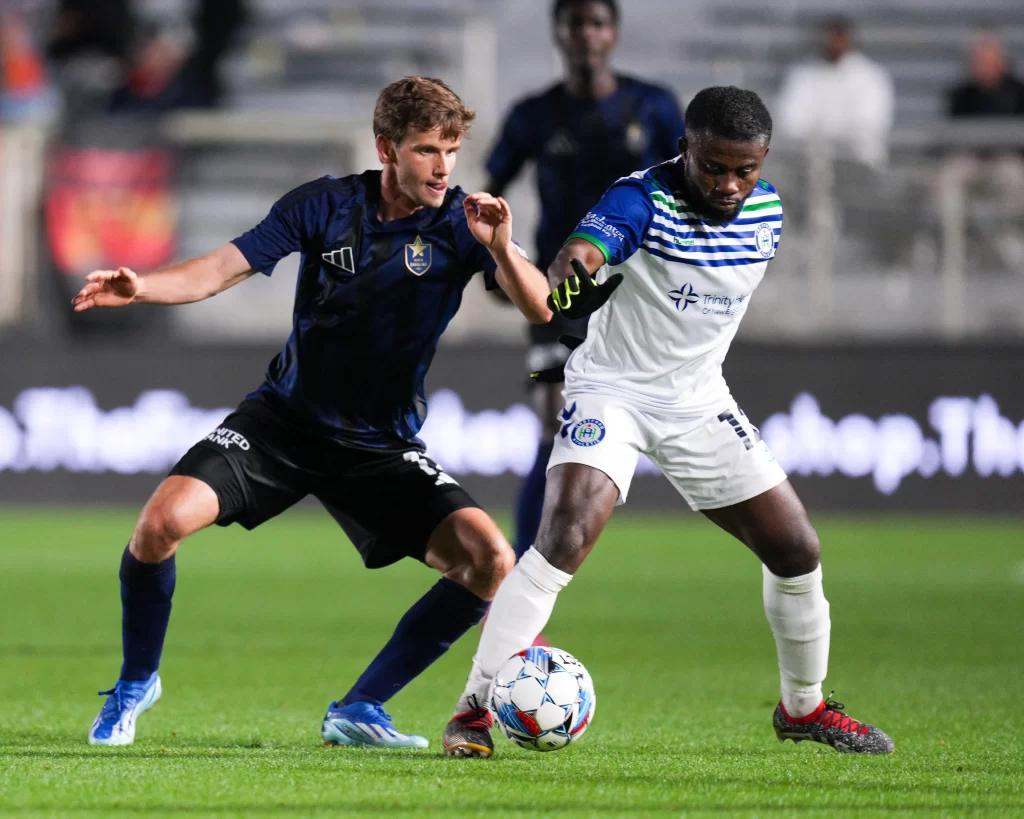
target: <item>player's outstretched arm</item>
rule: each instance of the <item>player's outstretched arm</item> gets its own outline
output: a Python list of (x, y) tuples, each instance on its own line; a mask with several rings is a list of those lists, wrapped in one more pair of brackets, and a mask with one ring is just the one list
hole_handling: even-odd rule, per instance
[(96, 307), (121, 307), (132, 303), (177, 304), (196, 302), (210, 297), (242, 281), (254, 272), (239, 249), (231, 242), (204, 256), (176, 264), (159, 271), (140, 276), (128, 268), (94, 271), (86, 277), (86, 284), (72, 301), (75, 311), (80, 312)]
[(597, 246), (585, 239), (572, 239), (563, 246), (547, 271), (552, 288), (548, 301), (549, 308), (570, 319), (583, 318), (601, 308), (624, 278), (621, 273), (614, 273), (603, 284), (597, 284), (593, 275), (605, 262), (604, 254)]
[(549, 287), (544, 276), (515, 246), (511, 237), (512, 214), (505, 199), (481, 192), (468, 196), (464, 203), (468, 224), (475, 238), (488, 249), (496, 263), (496, 279), (500, 288), (531, 323), (547, 323), (554, 315), (548, 305)]

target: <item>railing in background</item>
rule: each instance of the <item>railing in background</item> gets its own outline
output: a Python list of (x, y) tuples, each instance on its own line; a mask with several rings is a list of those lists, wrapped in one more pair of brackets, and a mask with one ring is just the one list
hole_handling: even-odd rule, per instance
[[(937, 338), (953, 341), (963, 338), (1020, 338), (1024, 331), (1024, 186), (1011, 191), (1013, 179), (999, 178), (999, 173), (1015, 170), (1024, 180), (1024, 121), (959, 121), (922, 128), (896, 130), (891, 141), (894, 159), (887, 169), (873, 169), (846, 161), (841, 147), (819, 142), (796, 144), (777, 138), (766, 163), (765, 176), (779, 188), (787, 213), (780, 249), (752, 303), (741, 334), (748, 339), (814, 339)], [(1021, 253), (1008, 260), (997, 253), (997, 238)]]
[(0, 126), (0, 252), (0, 327), (17, 324), (28, 318), (35, 295), (35, 275), (40, 267), (38, 256), (40, 229), (40, 201), (47, 130), (45, 126), (33, 124)]

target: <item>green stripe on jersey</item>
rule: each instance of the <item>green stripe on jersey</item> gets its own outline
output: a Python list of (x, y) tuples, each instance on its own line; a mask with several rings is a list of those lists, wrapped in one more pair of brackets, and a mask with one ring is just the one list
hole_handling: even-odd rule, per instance
[(742, 212), (747, 212), (763, 210), (771, 208), (776, 208), (781, 206), (781, 200), (777, 197), (774, 198), (760, 201), (753, 203), (745, 203)]
[(686, 208), (679, 205), (675, 200), (664, 195), (657, 191), (649, 192), (652, 199), (666, 206), (673, 211), (681, 215), (691, 215), (694, 213)]
[(565, 244), (575, 238), (586, 240), (596, 246), (603, 253), (606, 263), (610, 262), (611, 255), (610, 250), (604, 242), (594, 236), (580, 232), (573, 232), (566, 240)]

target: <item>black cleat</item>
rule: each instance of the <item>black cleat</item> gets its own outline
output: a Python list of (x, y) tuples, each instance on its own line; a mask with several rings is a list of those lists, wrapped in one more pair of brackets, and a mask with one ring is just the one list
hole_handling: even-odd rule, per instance
[(773, 715), (773, 727), (780, 742), (790, 739), (797, 743), (803, 740), (809, 740), (832, 746), (836, 751), (844, 753), (891, 754), (896, 750), (891, 738), (875, 726), (854, 720), (843, 712), (844, 705), (831, 699), (833, 691), (814, 712), (804, 717), (795, 718), (788, 715), (780, 701)]
[(489, 758), (493, 753), (493, 744), (490, 732), (493, 725), (493, 719), (488, 709), (479, 707), (475, 698), (471, 698), (474, 707), (467, 711), (454, 715), (446, 726), (443, 737), (443, 748), (446, 756), (457, 757)]

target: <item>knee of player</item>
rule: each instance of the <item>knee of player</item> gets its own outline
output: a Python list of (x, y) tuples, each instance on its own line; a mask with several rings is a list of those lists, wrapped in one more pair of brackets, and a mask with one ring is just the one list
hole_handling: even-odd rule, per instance
[(772, 555), (770, 562), (766, 558), (765, 563), (772, 573), (784, 577), (793, 577), (809, 573), (815, 570), (820, 562), (821, 544), (817, 533), (811, 523), (807, 522), (803, 525), (776, 537), (771, 549), (764, 551)]
[(157, 562), (168, 558), (176, 551), (178, 543), (186, 536), (187, 532), (184, 517), (180, 511), (173, 507), (157, 507), (147, 506), (140, 517), (133, 536), (133, 553), (137, 558), (146, 562)]

